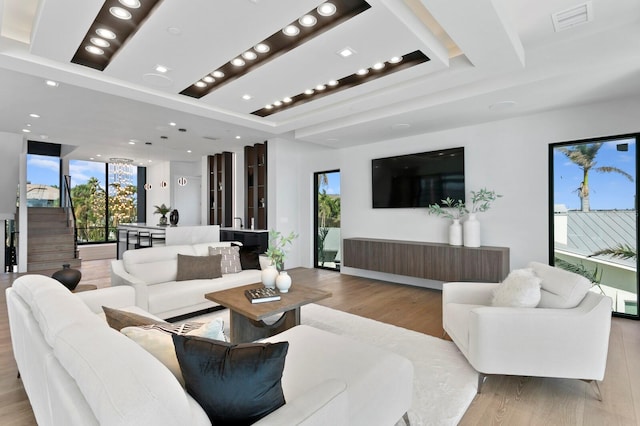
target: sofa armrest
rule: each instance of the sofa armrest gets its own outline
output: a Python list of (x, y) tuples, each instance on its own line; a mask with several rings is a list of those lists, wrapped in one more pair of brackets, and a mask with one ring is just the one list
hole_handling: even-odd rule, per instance
[(135, 291), (135, 305), (148, 312), (148, 294), (147, 283), (132, 275), (127, 272), (124, 267), (124, 262), (121, 260), (113, 260), (111, 263), (111, 286), (122, 286), (124, 285), (133, 287)]
[(493, 298), (493, 290), (498, 287), (499, 283), (456, 282), (443, 283), (443, 289), (442, 296), (443, 306), (445, 306), (449, 303), (453, 303), (477, 305), (490, 305)]
[(254, 424), (260, 426), (300, 425), (308, 426), (322, 426), (327, 425), (348, 426), (348, 405), (345, 382), (337, 380), (327, 380), (297, 398), (287, 402), (286, 404)]
[(602, 380), (606, 366), (611, 320), (611, 298), (590, 292), (577, 308), (567, 309), (484, 307), (478, 307), (471, 310), (469, 321), (469, 340), (468, 359), (476, 370), (486, 374), (490, 373)]
[(95, 290), (76, 293), (74, 294), (78, 297), (95, 313), (102, 313), (102, 306), (107, 306), (113, 308), (121, 308), (135, 305), (135, 291), (132, 287), (126, 286), (120, 286), (116, 287), (108, 287)]

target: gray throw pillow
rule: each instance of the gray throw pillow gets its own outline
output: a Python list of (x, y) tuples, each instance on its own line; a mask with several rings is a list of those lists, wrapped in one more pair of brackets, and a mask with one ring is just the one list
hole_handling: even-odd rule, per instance
[(160, 324), (167, 323), (164, 321), (159, 321), (152, 318), (130, 312), (102, 306), (108, 325), (112, 328), (118, 331), (125, 327), (136, 326)]
[(176, 281), (181, 281), (197, 279), (210, 279), (219, 278), (222, 276), (221, 269), (221, 256), (193, 256), (178, 254), (177, 257), (177, 272)]

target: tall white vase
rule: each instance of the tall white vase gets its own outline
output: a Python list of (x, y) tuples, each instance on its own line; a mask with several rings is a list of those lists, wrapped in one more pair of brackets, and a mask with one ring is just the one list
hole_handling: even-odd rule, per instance
[(275, 288), (276, 283), (276, 279), (278, 275), (278, 272), (274, 265), (270, 265), (261, 271), (261, 280), (265, 287), (270, 288)]
[(453, 246), (461, 246), (463, 243), (462, 230), (462, 226), (459, 219), (453, 219), (453, 221), (449, 228), (449, 244)]
[(467, 219), (463, 225), (464, 247), (481, 247), (481, 236), (480, 223), (477, 219), (475, 213), (470, 213)]

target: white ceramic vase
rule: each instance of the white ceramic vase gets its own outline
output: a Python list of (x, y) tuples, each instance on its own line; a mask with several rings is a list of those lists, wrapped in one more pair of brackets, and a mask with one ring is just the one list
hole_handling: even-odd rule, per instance
[(463, 242), (462, 226), (459, 219), (453, 219), (453, 221), (449, 228), (449, 244), (453, 246), (462, 246)]
[(475, 213), (470, 213), (467, 219), (463, 225), (464, 247), (481, 247), (481, 236), (480, 223), (477, 219)]
[(281, 293), (286, 293), (288, 292), (292, 282), (291, 278), (286, 271), (281, 271), (277, 277), (276, 280), (276, 286)]
[(278, 276), (278, 272), (274, 265), (270, 265), (261, 271), (261, 280), (264, 286), (268, 288), (275, 288), (276, 284), (276, 279)]

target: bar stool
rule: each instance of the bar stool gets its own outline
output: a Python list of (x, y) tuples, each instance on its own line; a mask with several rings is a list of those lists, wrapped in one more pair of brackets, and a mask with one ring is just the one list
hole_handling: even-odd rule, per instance
[(149, 231), (138, 231), (137, 236), (137, 238), (136, 249), (152, 247), (153, 243), (152, 244), (152, 239), (151, 232)]

